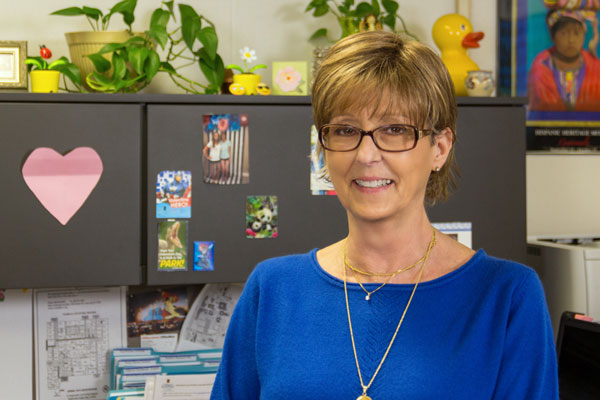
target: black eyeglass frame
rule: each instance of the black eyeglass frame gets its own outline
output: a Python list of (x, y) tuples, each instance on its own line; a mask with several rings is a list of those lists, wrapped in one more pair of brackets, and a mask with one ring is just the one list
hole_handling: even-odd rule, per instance
[[(415, 148), (419, 139), (438, 132), (434, 129), (421, 129), (409, 124), (390, 124), (381, 126), (369, 131), (364, 130), (348, 124), (324, 124), (319, 128), (318, 133), (319, 142), (325, 150), (337, 152), (347, 152), (355, 150), (359, 147), (363, 140), (364, 136), (370, 136), (374, 144), (379, 150), (389, 152), (402, 152), (409, 151)], [(373, 134), (374, 132), (383, 128), (395, 127), (396, 126), (407, 127), (413, 130), (415, 138), (413, 146), (407, 149), (399, 150), (391, 150), (383, 149), (377, 142)], [(361, 135), (361, 136), (356, 146), (350, 149), (344, 150), (334, 150), (329, 148), (324, 144), (323, 133), (324, 129), (331, 126), (346, 127), (357, 130)]]

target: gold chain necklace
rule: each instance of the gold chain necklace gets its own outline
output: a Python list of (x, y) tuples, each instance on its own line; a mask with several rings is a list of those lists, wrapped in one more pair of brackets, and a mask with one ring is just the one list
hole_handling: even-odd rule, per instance
[(414, 263), (406, 267), (402, 267), (402, 268), (394, 272), (388, 273), (373, 273), (361, 270), (353, 266), (348, 262), (346, 254), (346, 242), (344, 242), (344, 251), (343, 249), (344, 262), (348, 268), (350, 268), (353, 272), (368, 276), (376, 276), (381, 277), (388, 276), (392, 276), (405, 271), (409, 270), (413, 268), (425, 260), (425, 255), (420, 259)]
[[(346, 244), (347, 240), (344, 240), (343, 249), (343, 257), (345, 266), (351, 269), (356, 280), (359, 285), (366, 294), (365, 300), (369, 301), (372, 294), (378, 291), (388, 283), (399, 273), (412, 269), (420, 263), (425, 261), (429, 253), (435, 244), (435, 230), (433, 230), (432, 238), (429, 243), (428, 248), (425, 255), (421, 259), (414, 263), (406, 267), (401, 268), (396, 271), (392, 273), (381, 274), (365, 272), (359, 270), (348, 263), (346, 253)], [(363, 285), (357, 277), (356, 272), (366, 275), (375, 276), (388, 276), (388, 278), (379, 286), (374, 290), (369, 292)]]
[(407, 312), (420, 281), (433, 243), (435, 243), (435, 230), (433, 230), (432, 238), (428, 249), (426, 253), (416, 282), (411, 293), (396, 329), (392, 338), (385, 352), (383, 357), (369, 382), (365, 386), (361, 373), (356, 348), (352, 325), (348, 297), (347, 284), (346, 267), (345, 265), (343, 270), (345, 299), (349, 326), (354, 356), (360, 382), (363, 392), (356, 400), (372, 400), (367, 394), (368, 389), (369, 389), (383, 364), (386, 359), (393, 344)]

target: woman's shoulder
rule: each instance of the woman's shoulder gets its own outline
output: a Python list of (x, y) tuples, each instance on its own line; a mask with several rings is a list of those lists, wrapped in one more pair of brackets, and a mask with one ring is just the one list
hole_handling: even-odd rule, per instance
[(524, 287), (541, 286), (537, 273), (531, 267), (516, 261), (501, 258), (489, 255), (483, 250), (479, 250), (473, 258), (474, 265), (478, 267), (477, 270), (490, 285), (512, 290), (520, 290)]
[(293, 254), (276, 257), (265, 260), (257, 264), (254, 272), (268, 279), (272, 278), (277, 275), (284, 275), (286, 276), (293, 275), (300, 270), (303, 270), (312, 264), (314, 260), (316, 249), (314, 249), (306, 253)]

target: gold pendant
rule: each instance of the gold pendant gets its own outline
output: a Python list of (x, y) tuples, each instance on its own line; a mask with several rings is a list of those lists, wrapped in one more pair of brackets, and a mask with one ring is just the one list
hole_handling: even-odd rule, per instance
[(363, 394), (359, 396), (356, 400), (373, 400), (370, 397), (365, 394)]
[[(370, 299), (370, 293), (369, 293), (365, 296), (365, 300), (369, 301)], [(361, 399), (359, 400), (364, 400), (362, 399), (358, 398), (360, 399), (356, 399), (358, 400)], [(368, 399), (363, 399), (366, 400)], [(368, 400), (370, 400), (369, 398)]]

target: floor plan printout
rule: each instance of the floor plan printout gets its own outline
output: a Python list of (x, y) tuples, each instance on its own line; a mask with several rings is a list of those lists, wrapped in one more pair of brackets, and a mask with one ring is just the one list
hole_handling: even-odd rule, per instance
[(65, 289), (46, 289), (34, 290), (35, 356), (36, 396), (37, 400), (105, 400), (109, 387), (109, 350), (118, 347), (126, 347), (126, 287), (104, 287), (100, 288)]

